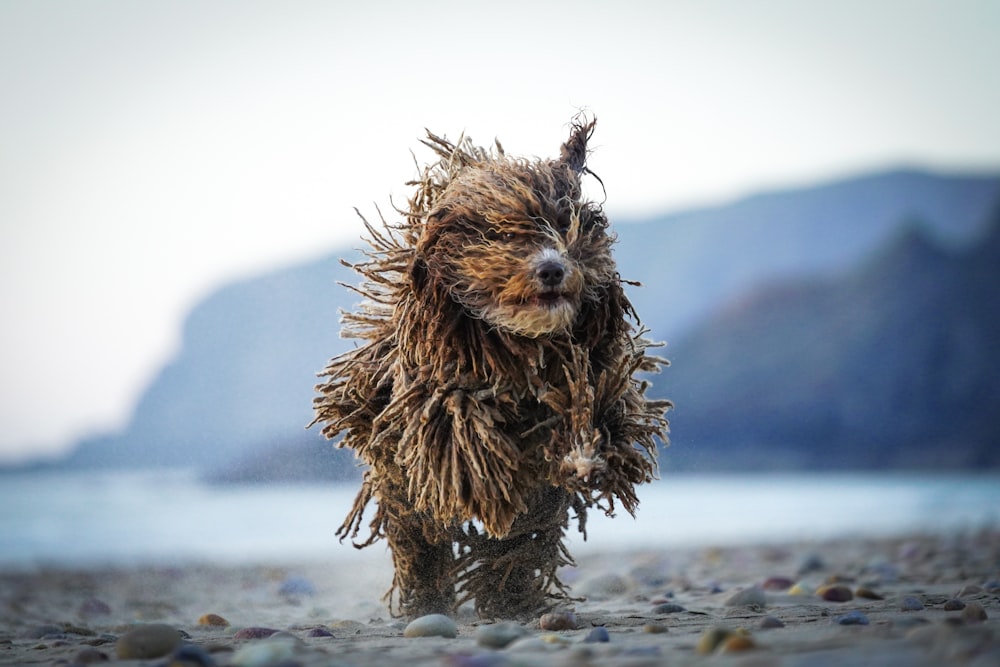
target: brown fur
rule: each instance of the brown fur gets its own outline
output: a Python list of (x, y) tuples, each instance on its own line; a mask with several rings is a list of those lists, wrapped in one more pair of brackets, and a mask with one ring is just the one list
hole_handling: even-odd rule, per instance
[(583, 532), (587, 508), (596, 506), (611, 515), (617, 500), (632, 514), (638, 502), (634, 486), (654, 479), (657, 439), (666, 442), (668, 401), (648, 400), (634, 373), (656, 371), (666, 361), (646, 354), (650, 343), (628, 321), (635, 318), (611, 255), (612, 240), (601, 206), (582, 200), (580, 184), (594, 122), (576, 121), (558, 160), (525, 160), (506, 156), (499, 145), (490, 152), (464, 139), (455, 144), (429, 133), (425, 142), (441, 159), (425, 169), (400, 223), (377, 230), (366, 222), (371, 238), (367, 261), (353, 267), (367, 280), (355, 290), (366, 299), (356, 312), (345, 314), (345, 335), (360, 339), (362, 345), (330, 361), (315, 401), (316, 419), (329, 439), (345, 432), (339, 446), (352, 448), (368, 466), (357, 498), (338, 535), (357, 537), (368, 501), (378, 501), (368, 536), (359, 547), (387, 537), (395, 566), (394, 590), (404, 615), (449, 611), (471, 598), (482, 617), (510, 617), (533, 613), (566, 594), (556, 569), (573, 561), (562, 542), (572, 508)]

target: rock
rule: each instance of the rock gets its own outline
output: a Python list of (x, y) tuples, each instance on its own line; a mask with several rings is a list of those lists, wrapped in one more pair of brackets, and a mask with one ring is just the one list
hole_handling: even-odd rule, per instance
[(961, 614), (961, 617), (964, 622), (971, 624), (977, 624), (986, 621), (988, 617), (986, 610), (982, 605), (976, 602), (971, 602), (966, 605)]
[(312, 627), (306, 634), (307, 637), (334, 637), (333, 633), (325, 628), (319, 627)]
[(156, 658), (168, 655), (182, 643), (182, 635), (178, 630), (169, 625), (157, 623), (151, 623), (138, 626), (122, 635), (116, 643), (116, 651), (119, 659), (127, 660)]
[(541, 616), (539, 620), (539, 625), (541, 629), (546, 630), (560, 631), (565, 630), (573, 630), (577, 628), (577, 618), (575, 614), (571, 612), (551, 612)]
[(312, 596), (316, 594), (316, 588), (307, 578), (296, 575), (290, 575), (279, 585), (278, 594), (287, 597)]
[(734, 593), (727, 598), (724, 604), (727, 606), (747, 606), (764, 607), (766, 604), (766, 596), (763, 590), (757, 586), (753, 586)]
[(806, 557), (799, 566), (798, 575), (807, 574), (825, 569), (826, 565), (822, 558), (814, 553)]
[(719, 626), (714, 626), (706, 629), (700, 636), (696, 646), (696, 650), (698, 654), (705, 655), (713, 653), (725, 640), (734, 634), (730, 628)]
[(844, 602), (852, 600), (854, 596), (850, 588), (841, 584), (823, 585), (816, 590), (816, 595), (826, 601), (839, 602)]
[(604, 600), (623, 595), (627, 593), (630, 587), (627, 579), (620, 575), (612, 573), (606, 573), (586, 580), (580, 583), (574, 590), (581, 595), (589, 599)]
[(788, 595), (811, 595), (815, 592), (811, 588), (807, 586), (802, 583), (797, 583), (788, 590)]
[(450, 618), (442, 614), (430, 614), (418, 618), (410, 622), (405, 628), (403, 633), (404, 637), (424, 637), (437, 636), (449, 638), (457, 638), (458, 630), (456, 623)]
[(248, 627), (242, 628), (233, 635), (234, 639), (265, 639), (280, 631), (275, 629), (263, 627), (252, 626)]
[(899, 608), (900, 610), (905, 612), (916, 611), (921, 611), (925, 609), (925, 606), (921, 600), (913, 596), (905, 596), (900, 599)]
[(970, 585), (963, 586), (957, 594), (956, 597), (965, 597), (979, 594), (983, 592), (983, 588), (977, 585), (969, 584)]
[(852, 611), (845, 614), (835, 617), (834, 621), (838, 624), (843, 625), (869, 625), (869, 618), (864, 613), (857, 611)]
[(170, 654), (166, 667), (216, 667), (217, 663), (205, 649), (195, 644), (182, 644)]
[(854, 594), (856, 597), (865, 599), (874, 600), (883, 600), (884, 597), (875, 592), (868, 588), (864, 587), (859, 587), (855, 590)]
[(591, 629), (585, 637), (583, 641), (586, 643), (606, 643), (610, 641), (610, 636), (608, 630), (602, 626), (598, 626)]
[(761, 619), (759, 627), (763, 629), (771, 629), (785, 627), (785, 624), (781, 620), (774, 616), (766, 615)]
[(196, 624), (200, 626), (217, 627), (227, 627), (231, 624), (224, 618), (214, 613), (208, 613), (199, 617)]
[(39, 624), (41, 625), (32, 626), (20, 632), (18, 636), (27, 639), (40, 639), (45, 637), (65, 634), (62, 627), (51, 624)]
[(478, 645), (490, 648), (503, 649), (518, 639), (531, 634), (528, 630), (519, 624), (511, 622), (505, 622), (480, 626), (476, 632), (476, 640)]
[(723, 641), (719, 649), (720, 652), (724, 654), (741, 652), (755, 648), (756, 644), (750, 636), (743, 634), (736, 633)]
[(764, 580), (760, 586), (764, 591), (786, 591), (792, 587), (795, 583), (793, 580), (787, 577), (777, 576), (771, 576)]
[(77, 652), (72, 661), (73, 665), (85, 665), (105, 662), (109, 662), (109, 656), (95, 648), (87, 647)]
[(668, 632), (668, 626), (658, 623), (648, 623), (643, 626), (643, 632), (651, 634), (660, 634)]
[(664, 603), (656, 605), (652, 610), (652, 613), (660, 615), (677, 613), (687, 611), (683, 606), (673, 603)]
[(259, 642), (249, 643), (239, 648), (230, 659), (228, 664), (240, 667), (271, 667), (288, 662), (292, 662), (301, 647), (301, 641), (289, 633), (281, 632), (273, 635)]
[(957, 599), (950, 599), (945, 602), (942, 608), (946, 611), (958, 611), (963, 609), (966, 607), (966, 603), (961, 600), (956, 598)]
[(88, 618), (102, 616), (106, 616), (111, 614), (111, 609), (108, 604), (97, 598), (92, 597), (85, 600), (80, 606), (78, 612), (81, 617)]

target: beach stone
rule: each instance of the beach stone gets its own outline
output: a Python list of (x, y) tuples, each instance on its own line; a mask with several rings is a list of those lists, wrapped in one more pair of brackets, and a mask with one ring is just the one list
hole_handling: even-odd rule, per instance
[(983, 592), (983, 588), (977, 585), (971, 584), (962, 587), (958, 593), (957, 593), (956, 597), (965, 597), (973, 595), (977, 595)]
[(281, 632), (258, 642), (249, 643), (239, 648), (230, 659), (228, 664), (238, 667), (274, 667), (280, 664), (293, 661), (301, 646), (301, 641), (289, 633)]
[(234, 639), (265, 639), (280, 631), (275, 629), (263, 627), (252, 626), (248, 627), (242, 628), (236, 632), (233, 636)]
[(950, 599), (945, 602), (942, 608), (946, 611), (958, 611), (963, 609), (966, 607), (966, 603), (961, 600), (956, 598), (957, 599)]
[(541, 616), (539, 620), (539, 625), (541, 629), (546, 630), (558, 631), (567, 630), (575, 630), (577, 627), (577, 618), (575, 614), (571, 612), (551, 612)]
[(858, 587), (854, 593), (855, 597), (872, 600), (883, 600), (884, 597), (875, 592), (868, 588), (864, 587)]
[(845, 602), (853, 599), (853, 593), (849, 587), (841, 584), (823, 585), (816, 590), (816, 595), (826, 601), (839, 602)]
[(598, 626), (591, 629), (585, 637), (583, 641), (586, 643), (606, 643), (610, 641), (610, 636), (608, 630), (602, 626)]
[(864, 613), (857, 611), (852, 611), (845, 614), (838, 616), (834, 619), (837, 624), (844, 625), (869, 625), (869, 618)]
[(900, 599), (899, 609), (906, 612), (911, 611), (921, 611), (925, 609), (925, 606), (921, 600), (913, 596), (905, 596)]
[(79, 616), (87, 618), (102, 616), (106, 616), (111, 614), (111, 609), (109, 605), (103, 601), (97, 598), (92, 597), (85, 600), (80, 606), (78, 610)]
[(217, 614), (209, 613), (199, 617), (196, 624), (200, 626), (217, 627), (227, 627), (231, 624), (226, 619)]
[(673, 603), (664, 603), (656, 605), (652, 610), (652, 613), (657, 614), (672, 614), (687, 611), (683, 606)]
[(814, 591), (809, 587), (801, 583), (796, 583), (786, 592), (790, 595), (812, 595)]
[(182, 643), (182, 635), (178, 630), (168, 624), (152, 623), (135, 627), (121, 636), (116, 643), (116, 652), (119, 658), (124, 660), (157, 658), (168, 655)]
[(170, 654), (166, 667), (217, 667), (217, 663), (209, 653), (203, 648), (195, 644), (182, 644)]
[(302, 576), (296, 575), (290, 575), (279, 585), (278, 594), (287, 597), (312, 596), (316, 594), (317, 590), (310, 580)]
[(817, 554), (810, 554), (803, 559), (798, 569), (798, 574), (809, 574), (826, 568), (826, 565), (823, 559)]
[(490, 648), (503, 649), (518, 639), (530, 634), (529, 630), (519, 624), (512, 622), (504, 622), (481, 626), (476, 630), (476, 640), (478, 645)]
[(19, 638), (30, 639), (40, 639), (44, 637), (65, 634), (62, 627), (51, 624), (39, 624), (41, 625), (32, 626), (19, 633)]
[(696, 653), (703, 655), (707, 655), (712, 653), (727, 639), (734, 634), (732, 629), (722, 626), (714, 626), (708, 628), (702, 632), (696, 645)]
[(552, 651), (560, 646), (546, 641), (542, 638), (534, 636), (525, 636), (513, 642), (507, 647), (506, 651), (513, 653), (535, 653)]
[(971, 602), (966, 605), (961, 614), (962, 620), (967, 623), (974, 624), (980, 623), (986, 621), (988, 617), (986, 610), (982, 605), (976, 602)]
[(575, 589), (575, 591), (587, 598), (601, 600), (613, 598), (627, 593), (630, 587), (627, 579), (620, 575), (612, 573), (605, 573), (586, 580), (580, 583)]
[(756, 644), (750, 636), (744, 634), (736, 633), (723, 641), (719, 649), (721, 653), (725, 654), (743, 652), (755, 648)]
[(334, 637), (333, 633), (325, 628), (319, 627), (314, 627), (309, 630), (306, 634), (307, 637)]
[(761, 588), (766, 591), (785, 591), (792, 587), (795, 582), (791, 579), (787, 577), (777, 576), (771, 576), (764, 580), (761, 585)]
[(658, 623), (648, 623), (643, 626), (643, 632), (651, 634), (660, 634), (668, 632), (668, 626)]
[(87, 647), (77, 652), (73, 658), (72, 663), (81, 665), (92, 664), (109, 661), (109, 656), (95, 648)]
[(763, 590), (757, 586), (751, 586), (751, 587), (738, 591), (729, 596), (724, 603), (727, 606), (751, 606), (762, 607), (766, 606), (766, 596)]
[(996, 593), (1000, 592), (1000, 580), (989, 580), (983, 583), (982, 588), (987, 592), (992, 593)]
[(761, 619), (760, 624), (761, 629), (771, 629), (785, 627), (785, 623), (776, 617), (771, 615), (766, 615)]
[(437, 636), (449, 638), (453, 638), (457, 637), (458, 629), (454, 620), (442, 614), (430, 614), (418, 618), (409, 623), (404, 630), (403, 635), (406, 637), (424, 637)]

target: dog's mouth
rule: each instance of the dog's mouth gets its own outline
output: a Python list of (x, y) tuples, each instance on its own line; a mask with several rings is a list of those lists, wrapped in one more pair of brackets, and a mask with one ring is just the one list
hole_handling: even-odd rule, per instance
[(546, 292), (542, 292), (534, 296), (533, 300), (534, 305), (544, 308), (554, 308), (568, 301), (562, 293), (554, 291), (548, 291)]

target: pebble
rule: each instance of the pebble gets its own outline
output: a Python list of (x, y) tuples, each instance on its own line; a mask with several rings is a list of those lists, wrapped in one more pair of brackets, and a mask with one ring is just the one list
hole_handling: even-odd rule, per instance
[(157, 658), (168, 655), (183, 642), (181, 633), (173, 627), (165, 624), (152, 623), (145, 625), (140, 625), (122, 635), (116, 643), (116, 651), (119, 658), (124, 660)]
[(809, 587), (801, 583), (797, 583), (788, 590), (788, 595), (813, 595), (813, 590)]
[(97, 598), (92, 597), (85, 600), (80, 606), (78, 612), (80, 616), (85, 617), (106, 616), (111, 614), (111, 609), (108, 604)]
[(588, 599), (604, 600), (619, 596), (628, 592), (630, 587), (627, 579), (620, 575), (612, 573), (606, 573), (586, 580), (580, 583), (574, 590)]
[(811, 554), (804, 559), (800, 565), (798, 572), (800, 574), (806, 574), (825, 569), (826, 565), (822, 558), (815, 554)]
[(258, 642), (249, 643), (239, 648), (229, 660), (228, 664), (240, 667), (272, 667), (285, 662), (291, 662), (300, 648), (300, 640), (287, 633), (280, 633)]
[(199, 617), (196, 624), (200, 626), (219, 627), (227, 627), (231, 624), (226, 619), (217, 614), (209, 613)]
[(309, 630), (306, 634), (307, 637), (334, 637), (333, 633), (325, 628), (319, 627), (314, 627)]
[(746, 635), (737, 633), (727, 638), (723, 641), (719, 650), (724, 654), (741, 652), (755, 648), (756, 645), (752, 638)]
[(598, 626), (591, 629), (585, 637), (583, 641), (586, 643), (606, 643), (610, 641), (610, 636), (608, 630), (602, 626)]
[(643, 626), (643, 632), (651, 634), (660, 634), (668, 632), (668, 626), (658, 623), (648, 623)]
[(963, 586), (961, 590), (957, 593), (956, 597), (964, 597), (979, 594), (983, 592), (983, 588), (977, 585), (971, 584), (969, 585)]
[(763, 590), (757, 586), (753, 586), (748, 588), (738, 591), (728, 597), (725, 602), (725, 606), (751, 606), (764, 607), (766, 604), (766, 596)]
[(986, 591), (990, 593), (996, 593), (1000, 592), (1000, 581), (996, 580), (989, 580), (983, 583), (982, 588)]
[(217, 663), (205, 649), (195, 644), (182, 644), (170, 654), (166, 667), (216, 667)]
[(728, 638), (733, 635), (733, 631), (729, 628), (720, 626), (714, 626), (706, 629), (700, 636), (696, 646), (696, 653), (703, 655), (710, 654)]
[(860, 587), (855, 590), (855, 596), (859, 598), (867, 599), (872, 600), (883, 600), (884, 597), (868, 588), (864, 587)]
[(424, 637), (437, 636), (449, 638), (453, 638), (457, 637), (458, 629), (454, 620), (442, 614), (429, 614), (418, 618), (410, 622), (405, 628), (403, 633), (404, 637)]
[(943, 608), (946, 611), (958, 611), (963, 609), (966, 607), (966, 603), (959, 599), (955, 598), (956, 599), (949, 599), (944, 603)]
[(316, 589), (312, 582), (303, 576), (295, 575), (290, 575), (280, 585), (278, 591), (279, 595), (289, 597), (308, 596), (312, 596), (316, 594)]
[(73, 664), (85, 665), (109, 661), (109, 656), (106, 654), (94, 648), (87, 647), (78, 651), (72, 660)]
[(785, 627), (784, 622), (774, 616), (770, 615), (766, 615), (761, 619), (760, 624), (761, 629), (771, 629)]
[(838, 602), (844, 602), (852, 600), (854, 596), (850, 588), (844, 585), (838, 584), (820, 586), (816, 592), (817, 596), (827, 601)]
[(269, 637), (278, 632), (278, 630), (270, 628), (252, 626), (250, 627), (241, 628), (233, 635), (234, 639), (264, 639)]
[(869, 618), (863, 613), (858, 611), (851, 611), (846, 614), (835, 617), (835, 622), (841, 625), (869, 625)]
[(971, 602), (966, 605), (961, 614), (962, 620), (970, 624), (977, 624), (985, 621), (989, 618), (986, 611), (982, 605), (976, 602)]
[(498, 623), (480, 626), (476, 632), (476, 640), (478, 645), (490, 648), (503, 649), (518, 639), (531, 634), (528, 630), (519, 624), (511, 622)]
[(652, 610), (652, 613), (657, 614), (669, 614), (683, 612), (687, 610), (683, 606), (673, 603), (664, 603), (656, 605)]
[(766, 591), (785, 591), (792, 587), (795, 583), (793, 580), (787, 577), (777, 576), (771, 576), (764, 580), (761, 585), (761, 588)]
[(905, 596), (900, 599), (899, 609), (904, 612), (913, 611), (921, 611), (925, 609), (925, 606), (921, 600), (913, 596)]
[(48, 636), (57, 635), (64, 635), (63, 627), (50, 624), (40, 624), (42, 625), (32, 626), (19, 633), (19, 637), (27, 639), (40, 639)]
[(542, 615), (539, 620), (540, 629), (557, 631), (566, 630), (573, 630), (577, 628), (577, 618), (575, 614), (571, 612), (553, 612)]
[(539, 637), (531, 636), (525, 636), (511, 643), (506, 650), (513, 653), (519, 653), (524, 652), (528, 653), (547, 652), (559, 647), (558, 646)]

